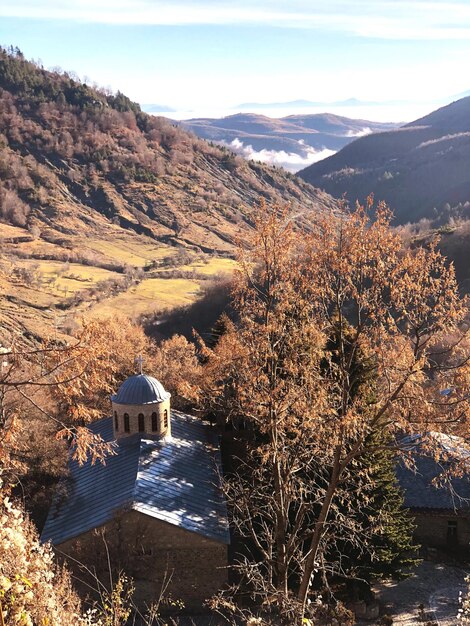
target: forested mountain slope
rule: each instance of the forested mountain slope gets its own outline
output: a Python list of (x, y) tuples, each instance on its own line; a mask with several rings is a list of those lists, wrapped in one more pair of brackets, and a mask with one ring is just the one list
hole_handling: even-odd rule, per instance
[(352, 203), (357, 199), (362, 201), (373, 191), (377, 200), (385, 200), (395, 212), (396, 223), (416, 222), (422, 218), (435, 217), (434, 208), (438, 212), (447, 205), (454, 206), (470, 201), (470, 97), (466, 97), (396, 130), (362, 137), (349, 144), (336, 154), (299, 172), (300, 177), (337, 197), (345, 195)]
[(142, 113), (140, 107), (121, 94), (113, 95), (85, 86), (67, 74), (51, 73), (25, 60), (19, 52), (12, 55), (2, 51), (0, 55), (0, 174), (1, 194), (0, 215), (3, 220), (18, 225), (41, 223), (47, 234), (56, 231), (64, 234), (106, 229), (111, 223), (156, 238), (179, 241), (213, 250), (225, 250), (247, 209), (261, 196), (273, 201), (288, 201), (302, 206), (305, 212), (331, 200), (285, 172), (248, 163), (221, 148), (211, 146), (173, 125), (167, 120)]
[[(73, 74), (47, 71), (24, 58), (19, 50), (0, 50), (0, 289), (1, 345), (13, 332), (39, 337), (57, 311), (74, 312), (76, 305), (113, 295), (108, 312), (122, 311), (131, 316), (173, 304), (182, 304), (195, 298), (201, 286), (197, 280), (228, 266), (208, 260), (208, 254), (220, 257), (233, 255), (235, 238), (250, 226), (249, 210), (263, 197), (269, 202), (291, 203), (301, 221), (323, 206), (336, 207), (334, 199), (282, 170), (246, 161), (224, 148), (212, 146), (163, 118), (148, 115), (121, 93), (114, 94), (82, 84)], [(183, 271), (170, 282), (162, 282), (168, 275), (151, 273), (169, 266)]]

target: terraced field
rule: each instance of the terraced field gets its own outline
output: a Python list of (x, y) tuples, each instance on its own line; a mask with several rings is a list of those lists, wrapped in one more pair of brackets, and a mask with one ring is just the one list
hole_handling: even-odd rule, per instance
[(118, 279), (122, 276), (119, 273), (107, 270), (99, 267), (87, 266), (76, 263), (71, 263), (48, 260), (37, 261), (33, 259), (27, 259), (19, 262), (17, 267), (28, 269), (32, 272), (36, 272), (43, 290), (47, 293), (61, 294), (66, 296), (84, 289), (90, 287), (94, 286), (101, 281), (113, 279)]
[(235, 260), (228, 258), (210, 258), (204, 262), (200, 261), (195, 263), (183, 265), (179, 269), (187, 271), (193, 271), (199, 274), (210, 276), (221, 274), (232, 273), (237, 266), (237, 262)]
[(45, 336), (64, 334), (75, 325), (80, 317), (111, 317), (118, 314), (137, 319), (140, 315), (167, 310), (194, 302), (201, 293), (204, 283), (218, 275), (231, 273), (237, 265), (233, 259), (215, 257), (182, 247), (170, 246), (133, 233), (108, 240), (73, 237), (63, 238), (57, 241), (34, 238), (26, 229), (0, 224), (0, 333), (0, 345), (9, 345), (14, 338), (31, 345)]
[(119, 313), (132, 318), (154, 311), (161, 311), (192, 303), (198, 296), (201, 290), (200, 281), (188, 279), (179, 279), (149, 278), (130, 288), (123, 293), (92, 306), (89, 310), (89, 315), (100, 317), (109, 317)]
[(144, 267), (151, 263), (176, 254), (176, 248), (162, 244), (146, 243), (141, 241), (115, 240), (111, 241), (97, 240), (88, 240), (83, 244), (88, 248), (102, 254), (107, 258), (135, 267)]
[(0, 226), (1, 228), (0, 232), (2, 239), (7, 239), (27, 236), (30, 237), (29, 233), (25, 229), (15, 226), (8, 224), (3, 224), (3, 222)]

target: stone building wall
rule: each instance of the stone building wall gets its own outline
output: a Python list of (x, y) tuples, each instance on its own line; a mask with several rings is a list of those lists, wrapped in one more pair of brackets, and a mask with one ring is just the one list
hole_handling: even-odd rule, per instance
[[(113, 521), (98, 529), (87, 532), (79, 537), (61, 544), (59, 550), (91, 568), (95, 568), (98, 575), (105, 585), (109, 585), (109, 577), (104, 537), (108, 548), (113, 569), (117, 571), (122, 570), (133, 578), (135, 587), (134, 601), (142, 610), (153, 601), (158, 599), (165, 577), (170, 579), (166, 595), (171, 594), (172, 599), (183, 601), (186, 608), (194, 610), (202, 608), (204, 601), (218, 591), (227, 581), (227, 546), (194, 533), (134, 511), (129, 511), (115, 517)], [(72, 560), (69, 564), (73, 570), (77, 567)], [(78, 577), (84, 579), (82, 570)]]
[[(152, 435), (167, 436), (171, 436), (171, 425), (170, 398), (161, 402), (144, 405), (128, 405), (112, 403), (113, 411), (113, 424), (114, 434), (117, 439), (134, 434), (139, 432), (138, 416), (141, 412), (144, 416), (145, 423), (144, 432)], [(158, 427), (157, 431), (152, 431), (152, 412), (157, 414)], [(129, 414), (129, 432), (125, 432), (124, 425), (124, 414)], [(164, 421), (165, 410), (167, 412), (168, 418), (166, 428)], [(117, 414), (118, 420), (118, 429), (116, 430), (115, 414)]]
[(413, 510), (411, 513), (415, 519), (416, 529), (414, 534), (418, 542), (422, 545), (432, 547), (448, 549), (464, 549), (468, 551), (470, 543), (470, 516), (460, 515), (444, 511), (435, 511)]

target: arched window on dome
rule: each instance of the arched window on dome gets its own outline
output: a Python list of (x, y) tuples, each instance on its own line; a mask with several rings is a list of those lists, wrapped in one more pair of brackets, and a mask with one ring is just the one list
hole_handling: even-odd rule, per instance
[(152, 432), (154, 432), (158, 431), (158, 417), (156, 412), (153, 412), (151, 416), (151, 424)]
[(129, 414), (125, 413), (124, 413), (124, 431), (128, 433), (129, 431), (130, 433), (130, 427)]
[(145, 420), (144, 415), (143, 413), (139, 413), (138, 416), (138, 431), (140, 432), (144, 432), (145, 430)]
[(119, 429), (119, 423), (118, 416), (116, 411), (114, 411), (115, 429), (117, 432)]
[(167, 429), (168, 427), (168, 410), (166, 409), (164, 410), (163, 421), (163, 425), (164, 429)]

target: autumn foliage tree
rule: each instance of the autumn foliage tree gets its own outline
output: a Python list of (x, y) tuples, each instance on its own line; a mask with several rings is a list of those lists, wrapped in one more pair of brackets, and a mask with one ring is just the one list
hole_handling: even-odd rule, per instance
[[(66, 425), (51, 409), (49, 392), (59, 382), (69, 383), (83, 374), (82, 366), (60, 379), (60, 367), (69, 367), (77, 358), (77, 366), (83, 345), (78, 337), (69, 345), (57, 345), (53, 340), (35, 349), (27, 349), (14, 346), (10, 349), (2, 351), (0, 369), (0, 623), (25, 626), (40, 624), (59, 626), (73, 623), (91, 626), (95, 623), (92, 613), (84, 617), (80, 600), (72, 587), (70, 575), (56, 563), (50, 545), (40, 545), (37, 530), (26, 514), (22, 505), (12, 500), (11, 491), (23, 469), (21, 460), (25, 458), (26, 436), (27, 428), (38, 427), (40, 421), (31, 421), (31, 414), (59, 427)], [(85, 436), (78, 445), (99, 455), (106, 453), (104, 443)], [(43, 428), (43, 436), (53, 436), (54, 429)], [(48, 464), (56, 464), (51, 458)]]
[(183, 337), (176, 335), (158, 345), (145, 335), (142, 328), (123, 317), (99, 320), (83, 320), (77, 331), (67, 344), (58, 342), (55, 338), (45, 341), (43, 345), (30, 349), (14, 347), (3, 356), (0, 374), (0, 459), (4, 468), (12, 462), (19, 449), (23, 452), (25, 447), (19, 439), (25, 434), (26, 415), (50, 424), (42, 429), (48, 438), (55, 431), (56, 439), (65, 439), (75, 458), (82, 462), (89, 456), (95, 460), (102, 459), (113, 450), (87, 428), (90, 423), (109, 414), (111, 394), (115, 392), (124, 379), (138, 372), (136, 357), (142, 355), (145, 372), (158, 377), (173, 395), (176, 405), (187, 406), (197, 401), (199, 393), (200, 369), (195, 346)]
[(148, 359), (150, 371), (154, 372), (167, 391), (172, 394), (172, 406), (179, 408), (189, 408), (199, 401), (201, 377), (202, 373), (199, 361), (197, 357), (195, 344), (188, 341), (184, 336), (175, 334), (171, 338), (164, 340), (153, 350)]
[[(160, 377), (176, 396), (190, 402), (197, 390), (199, 366), (195, 354), (195, 347), (182, 337), (176, 336), (158, 346), (144, 335), (143, 330), (125, 318), (84, 321), (67, 344), (52, 338), (36, 348), (30, 349), (13, 345), (0, 353), (0, 624), (28, 626), (48, 624), (55, 626), (78, 624), (85, 626), (126, 623), (130, 611), (120, 610), (122, 577), (111, 590), (101, 591), (99, 605), (84, 615), (79, 598), (73, 590), (69, 574), (55, 563), (51, 546), (40, 546), (36, 529), (25, 513), (23, 507), (12, 498), (13, 488), (18, 479), (32, 472), (31, 456), (56, 454), (49, 440), (46, 446), (40, 439), (49, 439), (62, 449), (59, 458), (42, 459), (43, 465), (61, 474), (66, 458), (64, 440), (73, 457), (81, 462), (89, 458), (97, 462), (106, 462), (106, 457), (113, 453), (113, 446), (88, 430), (89, 423), (110, 414), (110, 396), (126, 377), (136, 373), (135, 357), (142, 354), (146, 371)], [(31, 493), (23, 494), (31, 506)], [(30, 450), (30, 445), (41, 446), (41, 450)], [(28, 481), (23, 479), (23, 487), (28, 488)], [(36, 430), (33, 436), (27, 431)], [(148, 623), (155, 623), (149, 616)]]
[(65, 439), (78, 459), (83, 462), (90, 455), (95, 461), (112, 452), (111, 447), (89, 431), (87, 424), (109, 413), (109, 396), (123, 379), (136, 371), (134, 360), (137, 355), (153, 356), (154, 344), (148, 340), (141, 329), (126, 319), (118, 317), (112, 320), (85, 321), (66, 345), (50, 338), (36, 348), (29, 349), (15, 346), (2, 359), (4, 364), (0, 373), (0, 461), (5, 468), (13, 463), (17, 444), (15, 434), (30, 411), (55, 425), (56, 437)]
[[(252, 545), (251, 553), (241, 557), (240, 568), (252, 597), (268, 613), (291, 624), (301, 620), (308, 610), (307, 601), (312, 584), (321, 573), (320, 565), (328, 540), (334, 541), (331, 524), (338, 516), (348, 473), (354, 465), (364, 481), (368, 478), (357, 462), (376, 448), (378, 439), (370, 436), (378, 430), (397, 448), (403, 433), (440, 431), (467, 436), (469, 419), (469, 353), (463, 329), (467, 305), (459, 296), (454, 272), (433, 244), (427, 248), (405, 249), (399, 236), (390, 228), (390, 212), (382, 203), (373, 208), (371, 199), (367, 205), (340, 216), (324, 211), (309, 231), (297, 231), (287, 209), (262, 205), (254, 212), (254, 237), (242, 251), (233, 299), (241, 321), (236, 332), (237, 409), (252, 425), (258, 438), (244, 469), (227, 487), (236, 528)], [(370, 376), (357, 386), (357, 354), (367, 359)], [(453, 392), (442, 395), (443, 388)]]
[[(72, 426), (85, 427), (91, 422), (108, 414), (110, 405), (109, 395), (115, 392), (118, 385), (127, 377), (136, 372), (135, 358), (142, 354), (145, 362), (149, 360), (153, 345), (146, 337), (141, 327), (135, 325), (126, 318), (120, 316), (111, 319), (84, 321), (77, 334), (80, 346), (73, 352), (73, 358), (64, 360), (59, 352), (53, 351), (47, 361), (47, 367), (54, 372), (53, 384), (51, 388), (52, 395), (57, 404), (58, 413)], [(70, 433), (65, 428), (64, 435), (68, 437)]]

